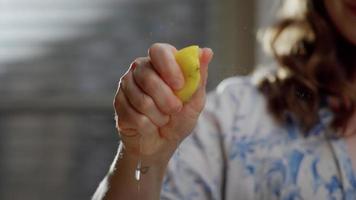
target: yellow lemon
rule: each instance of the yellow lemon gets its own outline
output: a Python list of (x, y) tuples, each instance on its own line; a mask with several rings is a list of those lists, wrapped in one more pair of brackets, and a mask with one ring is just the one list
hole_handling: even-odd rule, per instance
[(199, 53), (200, 49), (199, 46), (194, 45), (182, 49), (177, 52), (176, 52), (175, 56), (176, 60), (180, 67), (182, 71), (185, 81), (183, 88), (178, 91), (174, 93), (184, 102), (186, 102), (190, 100), (190, 99), (197, 89), (200, 83), (200, 64)]

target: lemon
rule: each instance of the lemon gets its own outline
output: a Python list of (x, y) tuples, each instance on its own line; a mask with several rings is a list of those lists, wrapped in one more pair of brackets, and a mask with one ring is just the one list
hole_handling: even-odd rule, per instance
[(197, 89), (200, 83), (200, 64), (199, 53), (200, 49), (198, 45), (194, 45), (182, 49), (177, 52), (176, 51), (175, 58), (181, 69), (184, 77), (185, 81), (183, 88), (175, 92), (175, 93), (180, 100), (185, 103), (186, 102), (190, 100), (190, 99)]

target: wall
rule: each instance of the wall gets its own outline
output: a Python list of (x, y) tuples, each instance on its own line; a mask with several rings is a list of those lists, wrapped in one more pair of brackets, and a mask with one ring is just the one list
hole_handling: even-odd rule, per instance
[(222, 1), (212, 0), (209, 6), (210, 11), (209, 22), (208, 20), (209, 45), (215, 50), (215, 56), (209, 72), (214, 78), (210, 80), (209, 89), (214, 87), (223, 79), (238, 74), (247, 74), (254, 68), (255, 62), (255, 40), (256, 36), (255, 27), (255, 1), (253, 0), (248, 1), (240, 0), (226, 0)]

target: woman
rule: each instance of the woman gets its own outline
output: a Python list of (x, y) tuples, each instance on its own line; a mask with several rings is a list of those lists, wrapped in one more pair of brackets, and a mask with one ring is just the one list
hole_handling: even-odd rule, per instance
[[(122, 145), (108, 175), (100, 185), (93, 199), (244, 199), (356, 199), (356, 178), (354, 174), (356, 166), (356, 137), (355, 90), (356, 0), (288, 0), (283, 8), (280, 21), (266, 32), (267, 46), (278, 62), (278, 66), (243, 78), (231, 78), (221, 83), (217, 90), (209, 95), (205, 106), (205, 86), (207, 75), (207, 67), (212, 57), (212, 51), (205, 48), (201, 50), (201, 69), (202, 81), (201, 86), (191, 100), (183, 105), (172, 92), (182, 87), (184, 81), (173, 56), (176, 49), (168, 44), (154, 44), (149, 51), (149, 56), (137, 59), (121, 79), (115, 102), (117, 126), (122, 140)], [(139, 169), (141, 177), (139, 183), (134, 179), (136, 166), (140, 159)], [(178, 145), (180, 150), (175, 154)]]

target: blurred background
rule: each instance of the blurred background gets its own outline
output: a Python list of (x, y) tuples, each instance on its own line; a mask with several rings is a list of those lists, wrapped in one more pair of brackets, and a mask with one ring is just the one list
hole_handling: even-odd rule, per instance
[(208, 89), (212, 89), (224, 78), (238, 74), (248, 74), (255, 66), (269, 62), (268, 58), (263, 55), (256, 41), (257, 30), (270, 24), (279, 4), (279, 0), (108, 0), (0, 0), (0, 200), (38, 200), (42, 199), (61, 200), (69, 200), (90, 199), (99, 182), (105, 175), (117, 149), (118, 139), (114, 126), (112, 100), (119, 79), (134, 58), (145, 55), (153, 42), (168, 42), (180, 48), (192, 44), (210, 47), (215, 51), (215, 57), (210, 69)]

